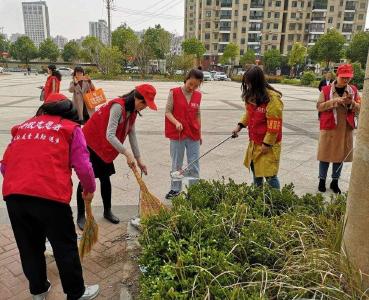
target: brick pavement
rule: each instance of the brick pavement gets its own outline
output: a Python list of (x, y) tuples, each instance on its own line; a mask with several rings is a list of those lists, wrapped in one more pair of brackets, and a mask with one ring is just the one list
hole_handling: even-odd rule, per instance
[[(127, 287), (133, 294), (137, 292), (138, 286), (138, 278), (139, 270), (135, 260), (137, 253), (135, 247), (136, 243), (132, 243), (132, 236), (127, 233), (127, 222), (121, 222), (118, 226), (101, 221), (99, 225), (99, 241), (92, 251), (84, 260), (82, 264), (86, 284), (100, 284), (101, 291), (99, 296), (95, 299), (121, 299), (120, 295), (122, 287)], [(16, 300), (31, 299), (28, 287), (28, 283), (22, 271), (19, 254), (12, 230), (9, 224), (0, 225), (0, 298), (4, 300)], [(62, 289), (55, 261), (52, 256), (47, 256), (47, 262), (48, 278), (52, 284), (52, 288), (48, 298), (54, 300), (67, 299)]]

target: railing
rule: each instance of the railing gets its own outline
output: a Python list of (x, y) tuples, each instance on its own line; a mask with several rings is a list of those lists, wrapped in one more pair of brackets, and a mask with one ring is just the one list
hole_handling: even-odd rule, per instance
[(231, 29), (231, 27), (229, 26), (220, 26), (219, 30), (220, 28), (220, 31), (230, 31)]
[(356, 9), (356, 5), (355, 4), (351, 4), (350, 6), (350, 4), (346, 4), (345, 9), (346, 10), (355, 10)]
[(265, 4), (264, 0), (253, 0), (255, 1), (251, 1), (250, 6), (250, 8), (263, 8)]

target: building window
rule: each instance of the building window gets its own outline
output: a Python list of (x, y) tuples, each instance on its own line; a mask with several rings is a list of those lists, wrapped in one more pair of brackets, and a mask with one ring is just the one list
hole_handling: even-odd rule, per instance
[(330, 12), (334, 12), (334, 6), (330, 6)]
[(214, 46), (214, 50), (217, 50), (218, 49), (218, 45), (216, 43)]
[(267, 29), (271, 29), (270, 28), (271, 23), (267, 23)]
[(363, 2), (361, 4), (360, 2), (360, 7), (361, 9), (365, 9), (366, 4), (367, 3)]
[(206, 17), (211, 17), (211, 11), (206, 11)]
[(237, 33), (233, 33), (233, 39), (237, 39)]
[(282, 6), (281, 5), (281, 1), (276, 1), (276, 2), (275, 6), (278, 7)]
[(241, 56), (244, 55), (244, 49), (242, 49), (241, 48), (240, 53)]
[(275, 33), (272, 37), (272, 40), (277, 40), (278, 38), (278, 37)]
[(279, 19), (280, 17), (280, 13), (279, 12), (275, 12), (274, 17), (275, 19)]
[(362, 30), (362, 26), (357, 26), (357, 31), (361, 31)]
[(268, 12), (268, 18), (271, 18), (271, 12)]
[(290, 31), (291, 30), (295, 30), (296, 24), (294, 23), (290, 23), (289, 26)]
[(206, 22), (205, 24), (205, 28), (209, 29), (211, 27), (211, 23), (210, 22)]
[(292, 7), (297, 7), (297, 1), (292, 1)]
[(243, 26), (241, 32), (244, 33), (246, 33), (246, 28), (244, 27)]
[(279, 23), (274, 23), (273, 27), (274, 29), (278, 29), (279, 25)]
[(238, 21), (234, 21), (234, 28), (237, 28), (238, 23), (236, 22)]
[(238, 10), (235, 10), (234, 13), (235, 16), (238, 16)]
[(292, 50), (292, 45), (288, 45), (287, 48), (287, 50), (288, 52)]
[(296, 13), (292, 12), (291, 14), (291, 18), (294, 18), (292, 19), (296, 18)]
[(247, 21), (247, 17), (245, 16), (243, 16), (242, 19), (243, 22), (246, 22)]
[(210, 33), (205, 33), (205, 40), (211, 39), (210, 38)]
[(242, 43), (240, 44), (245, 44), (245, 38), (241, 38), (240, 42)]
[(294, 39), (294, 35), (292, 34), (288, 34), (288, 41), (293, 41)]
[(206, 3), (206, 5), (210, 6), (212, 4), (212, 0), (207, 0)]
[(361, 20), (363, 20), (364, 16), (363, 14), (359, 14), (359, 15), (358, 19)]
[(209, 50), (210, 48), (209, 44), (206, 44), (205, 47), (206, 50)]
[(246, 11), (247, 9), (247, 4), (243, 4), (243, 10)]
[(336, 28), (339, 29), (340, 29), (340, 23), (337, 23), (337, 24)]
[(329, 17), (328, 19), (328, 23), (332, 24), (333, 22), (333, 17)]

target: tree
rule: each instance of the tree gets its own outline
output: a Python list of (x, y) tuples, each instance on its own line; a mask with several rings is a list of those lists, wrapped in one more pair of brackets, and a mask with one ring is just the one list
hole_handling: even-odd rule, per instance
[(121, 52), (118, 47), (112, 46), (114, 47), (104, 47), (100, 50), (99, 55), (99, 63), (98, 68), (102, 73), (106, 75), (109, 74), (114, 75), (118, 74), (121, 70), (121, 63), (122, 56)]
[(10, 43), (5, 37), (5, 35), (1, 34), (0, 35), (0, 52), (8, 52), (10, 49)]
[(240, 59), (240, 65), (245, 66), (247, 64), (255, 64), (256, 57), (255, 53), (252, 49), (248, 49)]
[(27, 64), (29, 63), (29, 61), (33, 59), (38, 57), (38, 53), (37, 48), (31, 39), (27, 36), (21, 36), (12, 44), (10, 48), (10, 52), (11, 56), (15, 59), (17, 59)]
[(230, 60), (233, 66), (234, 64), (234, 62), (239, 52), (239, 47), (238, 45), (233, 43), (229, 43), (225, 48), (222, 56), (220, 60), (221, 64), (225, 64), (229, 63)]
[(185, 54), (194, 55), (195, 55), (199, 61), (206, 51), (204, 44), (200, 41), (194, 37), (193, 38), (187, 39), (182, 42), (182, 48)]
[(47, 59), (52, 62), (55, 62), (58, 58), (60, 54), (58, 47), (50, 38), (48, 38), (42, 42), (39, 47), (39, 55), (41, 59)]
[[(354, 271), (359, 270), (362, 275), (362, 290), (367, 291), (369, 287), (369, 242), (368, 235), (369, 221), (368, 214), (369, 208), (368, 187), (367, 183), (369, 180), (369, 154), (368, 150), (369, 146), (369, 102), (365, 100), (369, 99), (369, 82), (365, 80), (362, 98), (366, 101), (362, 101), (359, 122), (359, 127), (357, 133), (349, 189), (347, 201), (345, 220), (343, 228), (344, 232), (343, 237), (342, 248), (349, 261), (354, 268)], [(366, 65), (365, 77), (369, 77), (369, 52)]]
[(161, 25), (157, 25), (153, 28), (148, 28), (145, 32), (143, 38), (145, 41), (145, 45), (146, 45), (150, 48), (153, 53), (153, 58), (160, 59), (164, 59), (166, 54), (170, 51), (170, 48), (171, 34), (160, 26)]
[(309, 54), (312, 59), (318, 61), (324, 61), (328, 67), (331, 61), (335, 62), (339, 61), (343, 54), (343, 49), (346, 39), (341, 33), (334, 29), (331, 29), (325, 34), (320, 37), (316, 42), (314, 46), (309, 49)]
[(77, 61), (80, 57), (81, 48), (79, 44), (75, 41), (69, 41), (64, 47), (64, 48), (61, 55), (64, 61), (69, 62), (73, 62)]
[(369, 32), (359, 32), (354, 35), (354, 36), (346, 51), (346, 55), (348, 59), (349, 59), (353, 62), (360, 62), (362, 66), (365, 66), (366, 62), (367, 54), (369, 50)]
[(303, 64), (307, 53), (307, 48), (301, 43), (298, 42), (294, 44), (290, 53), (289, 54), (288, 65), (291, 67), (297, 67), (298, 64)]
[(268, 72), (275, 72), (276, 68), (281, 66), (281, 55), (279, 50), (275, 49), (270, 49), (264, 53), (264, 64)]
[(193, 68), (193, 63), (195, 58), (194, 55), (190, 54), (183, 54), (176, 57), (174, 63), (175, 69), (182, 70), (185, 75), (189, 70)]
[(112, 46), (114, 46), (118, 47), (122, 54), (125, 61), (130, 60), (131, 57), (135, 55), (135, 51), (137, 48), (138, 43), (139, 45), (139, 40), (137, 36), (132, 29), (125, 24), (124, 24), (112, 32)]
[(84, 60), (92, 63), (97, 65), (98, 67), (99, 63), (100, 53), (101, 49), (105, 46), (95, 37), (89, 36), (82, 43), (82, 47), (81, 56)]

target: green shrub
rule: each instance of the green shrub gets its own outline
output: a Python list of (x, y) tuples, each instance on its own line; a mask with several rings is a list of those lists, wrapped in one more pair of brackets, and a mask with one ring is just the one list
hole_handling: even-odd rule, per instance
[(314, 73), (310, 71), (306, 72), (304, 72), (303, 76), (302, 74), (301, 83), (302, 85), (306, 85), (308, 86), (312, 84), (316, 79), (316, 77)]
[(159, 214), (142, 221), (141, 251), (140, 264), (146, 269), (140, 279), (142, 299), (270, 299), (359, 299), (362, 295), (359, 291), (358, 279), (340, 254), (340, 248), (345, 208), (345, 196), (334, 197), (327, 205), (320, 194), (315, 195), (307, 194), (301, 197), (296, 195), (292, 185), (284, 187), (280, 192), (267, 187), (259, 188), (233, 182), (215, 181), (210, 182), (202, 181), (198, 184), (190, 187), (187, 193), (174, 199), (172, 211), (163, 211)]
[(282, 81), (283, 84), (295, 85), (299, 86), (297, 85), (301, 85), (301, 83), (300, 79), (292, 78), (293, 79), (287, 78)]

